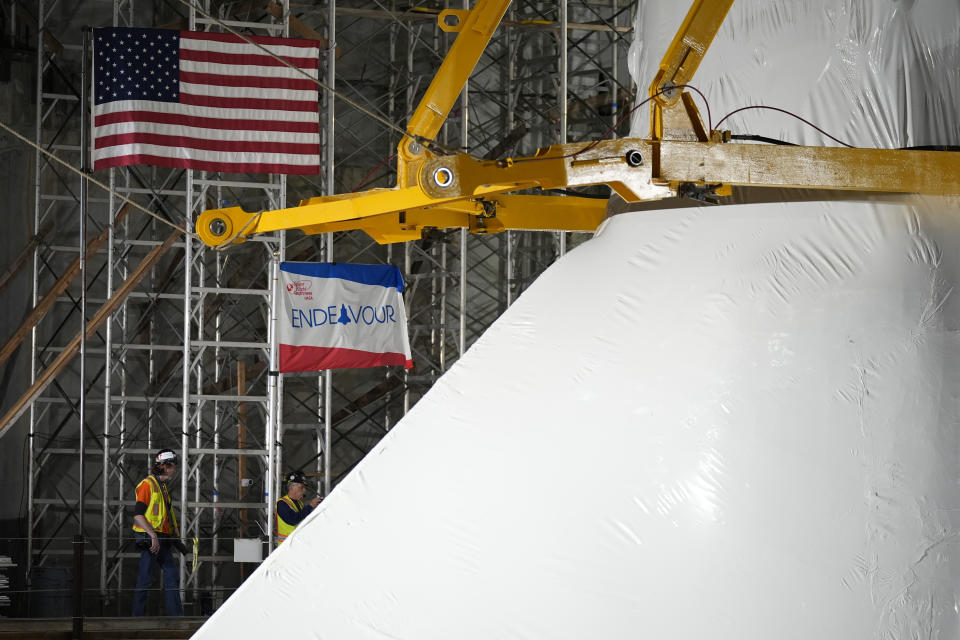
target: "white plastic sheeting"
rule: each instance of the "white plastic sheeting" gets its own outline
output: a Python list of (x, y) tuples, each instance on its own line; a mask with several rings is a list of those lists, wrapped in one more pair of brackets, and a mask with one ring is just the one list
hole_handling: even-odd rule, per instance
[[(958, 592), (960, 529), (960, 295), (960, 208), (955, 200), (903, 198), (885, 202), (821, 202), (732, 206), (620, 215), (541, 277), (198, 633), (199, 637), (408, 638), (956, 638), (960, 632)], [(780, 2), (739, 0), (696, 78), (710, 99), (714, 116), (751, 102), (792, 109), (861, 147), (957, 143), (958, 3), (889, 0)], [(687, 8), (667, 0), (641, 2), (634, 65), (644, 88)], [(821, 144), (819, 135), (782, 116), (747, 112), (729, 124), (737, 131)]]

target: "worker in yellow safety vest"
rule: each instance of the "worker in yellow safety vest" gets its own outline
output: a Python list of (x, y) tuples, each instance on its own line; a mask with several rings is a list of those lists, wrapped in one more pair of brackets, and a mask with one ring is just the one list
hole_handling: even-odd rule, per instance
[(182, 616), (183, 612), (179, 589), (179, 564), (174, 558), (172, 550), (176, 548), (182, 553), (186, 550), (179, 538), (179, 529), (166, 483), (175, 476), (178, 462), (176, 454), (170, 449), (161, 449), (154, 458), (152, 472), (137, 485), (133, 529), (137, 547), (142, 551), (133, 603), (133, 616), (144, 616), (148, 591), (152, 585), (155, 564), (161, 568), (163, 589), (165, 594), (165, 608), (167, 616)]
[(321, 500), (318, 495), (304, 505), (303, 498), (308, 487), (302, 471), (293, 471), (285, 475), (284, 480), (287, 486), (286, 495), (276, 502), (275, 517), (275, 532), (278, 545), (282, 543), (293, 531), (313, 510)]

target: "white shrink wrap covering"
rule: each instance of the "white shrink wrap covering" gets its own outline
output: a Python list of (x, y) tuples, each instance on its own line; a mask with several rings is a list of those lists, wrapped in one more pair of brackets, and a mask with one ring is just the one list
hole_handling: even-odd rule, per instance
[[(734, 640), (960, 637), (960, 218), (957, 200), (905, 197), (876, 200), (757, 204), (621, 214), (608, 221), (596, 238), (573, 251), (540, 278), (198, 632), (198, 638), (460, 639), (711, 638)], [(696, 77), (717, 117), (742, 105), (763, 103), (794, 111), (858, 146), (958, 145), (960, 5), (954, 0), (738, 0)], [(640, 0), (633, 67), (644, 89), (686, 10), (684, 2)], [(827, 143), (818, 133), (780, 114), (747, 111), (723, 127), (811, 144)]]

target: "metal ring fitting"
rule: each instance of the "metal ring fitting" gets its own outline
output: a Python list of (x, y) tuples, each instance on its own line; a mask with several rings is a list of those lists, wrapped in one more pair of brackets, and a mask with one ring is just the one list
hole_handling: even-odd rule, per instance
[(222, 218), (216, 217), (211, 220), (208, 226), (210, 233), (215, 237), (221, 237), (227, 234), (226, 233), (228, 228), (227, 222)]
[(434, 170), (432, 177), (434, 182), (438, 187), (445, 188), (451, 186), (454, 181), (454, 177), (453, 173), (449, 168), (441, 166)]

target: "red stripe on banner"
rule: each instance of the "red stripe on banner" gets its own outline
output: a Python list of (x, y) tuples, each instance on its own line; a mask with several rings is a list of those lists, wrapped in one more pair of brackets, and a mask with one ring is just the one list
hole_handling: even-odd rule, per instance
[(229, 76), (218, 74), (184, 71), (180, 70), (180, 81), (191, 83), (216, 86), (269, 88), (318, 91), (318, 85), (312, 81), (304, 78), (296, 79), (255, 76)]
[(279, 344), (279, 366), (278, 371), (282, 373), (315, 371), (331, 369), (354, 368), (364, 368), (382, 366), (402, 366), (407, 369), (412, 368), (412, 360), (408, 359), (404, 353), (377, 353), (351, 349), (308, 346), (297, 347), (283, 344)]
[(94, 121), (95, 126), (99, 126), (127, 122), (145, 122), (213, 129), (263, 131), (275, 131), (305, 133), (319, 133), (319, 122), (302, 122), (288, 121), (215, 118), (146, 111), (123, 111), (112, 113), (97, 115)]
[(223, 108), (256, 109), (271, 111), (288, 111), (319, 112), (319, 101), (280, 100), (249, 98), (236, 98), (205, 96), (180, 93), (180, 104)]
[[(249, 36), (250, 40), (258, 44), (265, 45), (277, 45), (304, 48), (319, 48), (320, 42), (313, 40), (265, 36)], [(250, 44), (241, 38), (233, 34), (187, 31), (180, 31), (181, 39)]]
[(173, 147), (214, 151), (235, 152), (276, 153), (314, 155), (319, 155), (319, 143), (291, 143), (248, 141), (229, 141), (202, 139), (192, 137), (168, 135), (140, 132), (128, 133), (102, 136), (95, 139), (95, 148), (99, 149), (113, 146), (137, 143)]
[[(180, 53), (180, 59), (185, 60), (232, 65), (245, 65), (265, 67), (287, 67), (288, 65), (278, 59), (266, 54), (238, 54), (218, 52), (200, 51), (181, 48)], [(284, 56), (278, 56), (283, 60), (300, 69), (318, 69), (319, 63), (319, 58), (308, 58)]]
[(123, 166), (144, 164), (174, 168), (182, 168), (229, 173), (274, 173), (304, 175), (321, 173), (319, 165), (305, 165), (254, 163), (239, 163), (217, 162), (192, 159), (176, 158), (144, 154), (135, 154), (95, 160), (94, 170), (113, 168)]

